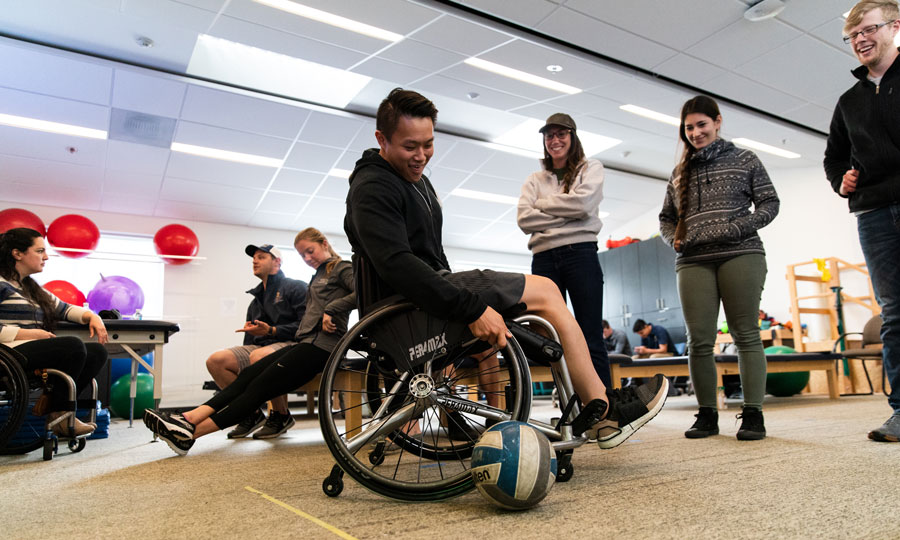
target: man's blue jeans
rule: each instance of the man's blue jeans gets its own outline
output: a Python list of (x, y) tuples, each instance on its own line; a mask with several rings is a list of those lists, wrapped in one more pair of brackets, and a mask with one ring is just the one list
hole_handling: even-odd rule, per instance
[(611, 388), (609, 360), (602, 331), (603, 274), (599, 263), (597, 242), (582, 242), (551, 249), (533, 255), (532, 266), (532, 273), (549, 278), (554, 281), (560, 290), (564, 299), (569, 295), (576, 319), (585, 337), (595, 370), (607, 388)]
[(883, 360), (885, 372), (892, 391), (888, 398), (889, 404), (895, 412), (900, 412), (900, 203), (862, 214), (858, 216), (858, 230), (860, 242), (877, 299), (882, 309), (883, 326), (881, 335), (883, 343)]

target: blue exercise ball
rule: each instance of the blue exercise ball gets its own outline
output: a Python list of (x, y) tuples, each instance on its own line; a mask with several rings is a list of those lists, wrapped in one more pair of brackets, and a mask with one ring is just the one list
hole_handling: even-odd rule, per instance
[[(126, 374), (130, 375), (131, 371), (131, 365), (132, 359), (129, 357), (122, 357), (120, 358), (110, 358), (110, 375), (109, 380), (111, 384), (118, 380), (121, 376)], [(154, 354), (151, 352), (141, 356), (142, 359), (147, 362), (150, 366), (154, 366)], [(143, 365), (138, 364), (138, 373), (149, 373)]]
[(516, 421), (508, 421), (494, 425), (483, 433), (474, 447), (471, 464), (471, 470), (476, 488), (487, 500), (504, 509), (521, 510), (535, 506), (547, 495), (555, 482), (557, 471), (557, 459), (550, 442), (545, 435), (529, 424)]

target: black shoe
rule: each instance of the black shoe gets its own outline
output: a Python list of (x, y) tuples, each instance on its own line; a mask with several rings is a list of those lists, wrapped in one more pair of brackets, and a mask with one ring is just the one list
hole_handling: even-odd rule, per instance
[(246, 437), (256, 430), (263, 426), (266, 422), (266, 417), (261, 410), (257, 409), (253, 414), (241, 422), (227, 434), (227, 438), (232, 439)]
[(577, 437), (590, 429), (601, 421), (605, 415), (608, 406), (605, 401), (598, 399), (594, 399), (585, 405), (579, 414), (572, 423), (573, 435)]
[(872, 440), (883, 442), (896, 442), (900, 441), (900, 413), (895, 412), (881, 427), (868, 433), (868, 438)]
[(295, 421), (291, 414), (283, 414), (276, 411), (272, 411), (269, 416), (263, 428), (253, 434), (253, 439), (267, 439), (276, 438), (294, 426)]
[(194, 443), (193, 435), (194, 431), (194, 426), (178, 413), (170, 414), (150, 409), (146, 409), (144, 413), (143, 420), (146, 426), (152, 431), (161, 439), (167, 443), (169, 447), (179, 455), (186, 455)]
[(592, 426), (591, 431), (596, 433), (595, 437), (601, 449), (612, 449), (626, 440), (651, 419), (662, 409), (668, 393), (669, 381), (661, 374), (657, 374), (642, 385), (635, 387), (629, 387), (613, 390), (607, 389), (607, 396), (609, 400), (609, 411), (606, 418)]
[(718, 420), (718, 413), (716, 409), (707, 407), (700, 407), (698, 412), (695, 416), (697, 419), (690, 429), (684, 433), (686, 438), (703, 438), (719, 434), (719, 429), (717, 424)]
[(742, 420), (741, 426), (736, 435), (738, 440), (760, 440), (766, 437), (766, 433), (762, 411), (758, 409), (750, 407), (743, 407), (742, 412), (735, 417)]
[(472, 420), (467, 418), (457, 411), (447, 411), (447, 435), (450, 440), (472, 442), (477, 441), (483, 431), (476, 428), (478, 427), (472, 425)]

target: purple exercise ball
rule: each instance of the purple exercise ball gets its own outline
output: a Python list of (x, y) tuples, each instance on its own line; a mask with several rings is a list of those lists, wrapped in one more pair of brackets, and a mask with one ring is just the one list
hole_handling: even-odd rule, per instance
[(132, 280), (123, 276), (106, 276), (100, 280), (87, 295), (87, 300), (92, 311), (96, 311), (117, 309), (122, 315), (133, 315), (137, 309), (142, 309), (144, 302), (144, 295), (140, 286)]

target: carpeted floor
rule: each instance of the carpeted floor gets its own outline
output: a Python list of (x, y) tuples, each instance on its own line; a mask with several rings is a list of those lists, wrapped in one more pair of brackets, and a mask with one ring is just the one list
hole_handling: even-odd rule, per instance
[[(40, 450), (24, 456), (0, 456), (0, 483), (4, 491), (0, 507), (0, 539), (59, 538), (339, 538), (569, 538), (573, 537), (738, 539), (749, 538), (900, 538), (900, 517), (895, 504), (900, 491), (900, 445), (867, 441), (866, 432), (882, 423), (890, 414), (884, 397), (845, 397), (838, 401), (808, 396), (766, 401), (767, 440), (756, 442), (736, 441), (738, 403), (720, 414), (721, 435), (705, 440), (686, 440), (681, 433), (692, 423), (696, 403), (689, 397), (671, 398), (660, 415), (621, 447), (606, 452), (589, 445), (575, 451), (573, 480), (556, 485), (546, 499), (534, 509), (516, 513), (497, 510), (474, 492), (444, 503), (400, 504), (370, 493), (347, 477), (343, 494), (333, 499), (322, 494), (321, 484), (333, 463), (313, 420), (300, 421), (289, 433), (274, 441), (227, 440), (222, 432), (200, 439), (186, 457), (178, 457), (162, 442), (151, 443), (151, 435), (139, 422), (130, 430), (126, 421), (114, 420), (109, 440), (90, 441), (82, 453), (72, 454), (64, 447), (51, 462), (42, 462)], [(547, 400), (536, 405), (537, 416), (554, 414)]]

